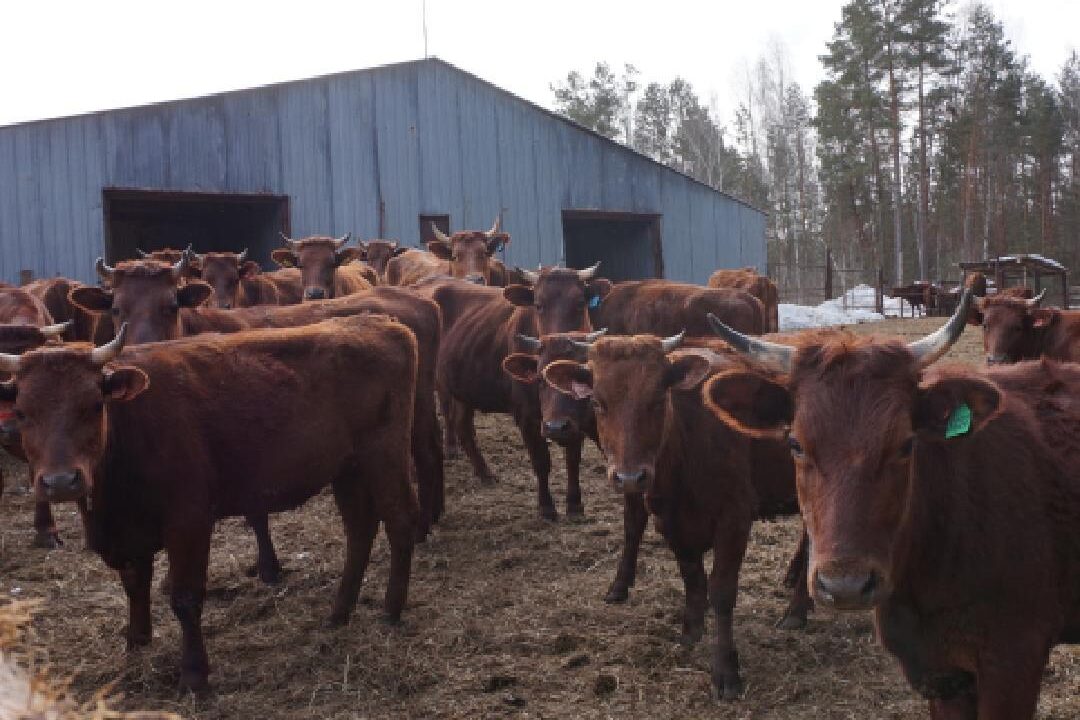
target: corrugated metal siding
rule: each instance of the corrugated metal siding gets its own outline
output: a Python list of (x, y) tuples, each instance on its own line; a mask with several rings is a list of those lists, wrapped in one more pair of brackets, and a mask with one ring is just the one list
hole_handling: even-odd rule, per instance
[(418, 214), (449, 214), (452, 229), (485, 228), (500, 211), (513, 239), (504, 256), (508, 262), (529, 267), (563, 260), (562, 211), (571, 209), (660, 214), (666, 277), (702, 283), (716, 266), (765, 265), (764, 214), (553, 116), (441, 61), (429, 60), (165, 104), (0, 128), (0, 279), (16, 282), (20, 268), (41, 276), (59, 274), (91, 281), (93, 259), (104, 251), (102, 188), (111, 187), (208, 192), (267, 193), (289, 195), (292, 235), (352, 232), (361, 238), (380, 233), (380, 202), (383, 207), (383, 234), (414, 245), (418, 241)]

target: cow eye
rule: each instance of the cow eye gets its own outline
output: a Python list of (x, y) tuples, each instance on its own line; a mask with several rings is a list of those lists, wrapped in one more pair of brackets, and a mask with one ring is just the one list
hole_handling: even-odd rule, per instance
[(797, 460), (804, 456), (804, 449), (795, 437), (788, 435), (788, 442), (789, 448), (792, 454)]
[(898, 453), (901, 458), (908, 458), (912, 454), (914, 443), (914, 436), (907, 439), (900, 447)]

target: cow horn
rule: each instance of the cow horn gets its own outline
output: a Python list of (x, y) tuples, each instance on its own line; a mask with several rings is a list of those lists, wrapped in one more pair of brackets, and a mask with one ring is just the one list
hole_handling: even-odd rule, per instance
[(279, 234), (289, 249), (295, 252), (300, 241), (297, 241), (290, 238), (283, 232), (279, 232)]
[(95, 268), (99, 277), (103, 280), (108, 281), (112, 280), (115, 272), (114, 268), (106, 264), (102, 257), (97, 257), (95, 264)]
[(150, 253), (148, 253), (140, 248), (136, 248), (135, 250), (140, 259), (146, 259), (150, 257)]
[(597, 272), (600, 266), (599, 261), (595, 264), (588, 268), (576, 271), (579, 279), (584, 282), (593, 279)]
[(12, 374), (18, 370), (21, 358), (21, 356), (14, 354), (0, 353), (0, 372)]
[(180, 259), (170, 268), (170, 273), (174, 281), (178, 281), (182, 278), (190, 263), (191, 254), (187, 248), (182, 253)]
[(665, 353), (670, 352), (678, 348), (681, 344), (685, 335), (685, 330), (684, 330), (678, 334), (661, 340), (662, 349)]
[(1046, 293), (1046, 289), (1043, 289), (1038, 295), (1026, 301), (1027, 306), (1030, 308), (1034, 308), (1039, 307)]
[(709, 312), (707, 319), (714, 332), (723, 339), (726, 343), (739, 352), (760, 363), (774, 367), (786, 373), (790, 372), (795, 352), (791, 346), (762, 340), (745, 335), (729, 327), (713, 314)]
[(973, 295), (970, 289), (965, 289), (957, 308), (953, 315), (946, 324), (930, 335), (908, 344), (908, 348), (912, 353), (918, 362), (918, 367), (923, 368), (931, 364), (944, 355), (960, 336), (966, 326)]
[(531, 271), (520, 268), (516, 268), (517, 271), (521, 276), (525, 280), (531, 285), (535, 285), (538, 281), (540, 277), (539, 272)]
[(497, 215), (490, 230), (485, 233), (489, 236), (492, 236), (498, 232), (501, 218)]
[(103, 366), (118, 356), (125, 343), (128, 325), (125, 321), (120, 327), (113, 340), (99, 347), (95, 348), (91, 351), (91, 363), (99, 367)]
[(437, 226), (433, 221), (430, 224), (432, 232), (435, 238), (440, 241), (446, 242), (450, 242), (450, 237), (443, 233)]
[[(247, 247), (237, 255), (237, 263), (240, 264), (244, 263), (246, 261), (248, 253), (248, 248)], [(200, 255), (200, 261), (202, 258)]]
[(585, 338), (585, 342), (591, 344), (608, 333), (608, 328), (603, 328), (594, 332), (587, 334)]
[(517, 339), (525, 348), (525, 349), (531, 352), (539, 352), (542, 347), (542, 341), (535, 337), (519, 333), (515, 335)]
[(38, 328), (41, 335), (45, 337), (56, 337), (61, 335), (69, 329), (73, 324), (73, 320), (45, 326)]
[(335, 250), (340, 250), (344, 245), (348, 243), (351, 238), (351, 233), (347, 233), (340, 238), (334, 239), (332, 241)]

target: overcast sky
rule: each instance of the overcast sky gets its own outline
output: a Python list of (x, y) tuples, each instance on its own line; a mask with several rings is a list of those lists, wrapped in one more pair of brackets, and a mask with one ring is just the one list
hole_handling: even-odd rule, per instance
[[(422, 0), (252, 2), (233, 0), (162, 2), (12, 0), (3, 4), (4, 37), (0, 43), (0, 125), (200, 95), (423, 57)], [(822, 75), (819, 60), (844, 0), (653, 1), (550, 0), (538, 3), (508, 0), (427, 0), (428, 52), (540, 104), (551, 106), (550, 84), (574, 68), (588, 71), (597, 60), (637, 65), (644, 81), (686, 77), (706, 102), (715, 99), (723, 122), (729, 125), (745, 69), (777, 38), (786, 44), (794, 77), (809, 91)], [(1080, 33), (1080, 0), (988, 0), (1018, 52), (1029, 55), (1033, 69), (1053, 80)]]

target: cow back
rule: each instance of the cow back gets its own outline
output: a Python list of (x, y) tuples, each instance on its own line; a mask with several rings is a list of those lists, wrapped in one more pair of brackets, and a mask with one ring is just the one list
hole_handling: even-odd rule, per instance
[(730, 326), (744, 333), (761, 334), (764, 326), (764, 311), (760, 300), (744, 291), (726, 288), (704, 288), (699, 286), (660, 280), (617, 282), (593, 315), (592, 326), (606, 328), (613, 334), (651, 334), (661, 336), (669, 336), (685, 331), (688, 335), (703, 336), (712, 334), (706, 318), (710, 312)]

